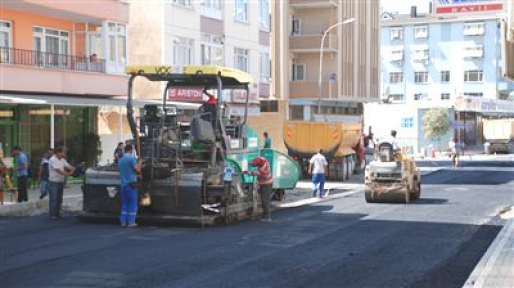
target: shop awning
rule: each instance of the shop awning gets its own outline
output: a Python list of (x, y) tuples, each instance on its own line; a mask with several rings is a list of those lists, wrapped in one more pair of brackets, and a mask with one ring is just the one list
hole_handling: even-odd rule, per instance
[[(11, 104), (22, 104), (45, 105), (63, 105), (70, 106), (91, 107), (108, 106), (125, 107), (127, 100), (122, 98), (99, 98), (67, 96), (69, 97), (32, 94), (10, 94), (0, 93), (0, 103)], [(142, 107), (147, 104), (161, 104), (162, 102), (158, 100), (142, 99), (135, 99), (132, 104), (136, 107)], [(172, 104), (177, 105), (178, 108), (183, 109), (194, 109), (199, 108), (200, 104), (177, 102), (173, 102), (167, 101), (167, 104)]]

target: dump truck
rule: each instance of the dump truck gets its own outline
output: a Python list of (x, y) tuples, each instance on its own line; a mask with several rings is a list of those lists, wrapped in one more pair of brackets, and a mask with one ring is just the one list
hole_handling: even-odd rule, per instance
[(290, 121), (286, 121), (283, 128), (283, 137), (285, 145), (288, 151), (288, 155), (297, 161), (300, 167), (304, 178), (308, 177), (309, 159), (321, 149), (323, 149), (323, 153), (329, 163), (326, 175), (327, 179), (338, 181), (344, 181), (348, 179), (354, 170), (356, 161), (356, 153), (353, 148), (359, 143), (361, 135), (361, 124), (328, 122)]
[(488, 154), (501, 152), (502, 153), (514, 153), (514, 119), (501, 119), (487, 120), (483, 119), (483, 133), (485, 140), (485, 153)]
[[(140, 200), (138, 222), (156, 221), (170, 223), (207, 225), (219, 223), (230, 224), (240, 220), (258, 216), (262, 211), (255, 177), (242, 172), (255, 170), (249, 164), (254, 157), (263, 156), (269, 161), (273, 178), (273, 190), (278, 193), (294, 188), (299, 178), (299, 166), (288, 156), (272, 149), (261, 149), (259, 137), (247, 123), (251, 76), (238, 70), (215, 66), (135, 66), (125, 68), (130, 77), (128, 83), (127, 115), (137, 154), (142, 163), (142, 175), (137, 184)], [(121, 209), (120, 188), (120, 176), (117, 165), (88, 168), (84, 174), (82, 219), (117, 219)], [(144, 106), (139, 117), (135, 117), (133, 105), (133, 85), (138, 77), (154, 82), (162, 82), (164, 87), (162, 104), (149, 104)], [(172, 99), (183, 101), (201, 101), (201, 105), (192, 115), (184, 113), (177, 106), (170, 103)], [(242, 94), (246, 99), (237, 103), (226, 101), (231, 97), (241, 98)], [(239, 109), (230, 109), (232, 104), (237, 105)], [(205, 96), (210, 98), (204, 102)]]

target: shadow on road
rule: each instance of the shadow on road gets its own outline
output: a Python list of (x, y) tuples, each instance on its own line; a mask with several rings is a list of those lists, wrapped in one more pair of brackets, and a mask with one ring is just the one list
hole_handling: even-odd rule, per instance
[(422, 177), (422, 184), (439, 185), (502, 185), (514, 181), (514, 173), (510, 171), (496, 171), (493, 173), (485, 173), (482, 171), (470, 171), (448, 170), (439, 170)]

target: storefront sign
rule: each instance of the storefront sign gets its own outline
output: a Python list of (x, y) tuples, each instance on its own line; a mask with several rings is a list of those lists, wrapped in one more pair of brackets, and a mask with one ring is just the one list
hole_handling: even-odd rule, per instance
[[(246, 90), (224, 90), (224, 96), (223, 98), (225, 103), (238, 103), (242, 104), (246, 103)], [(249, 97), (248, 102), (251, 104), (258, 104), (259, 102), (259, 85), (256, 83), (252, 83), (249, 87), (250, 96)]]
[(181, 87), (175, 86), (177, 87), (172, 87), (168, 89), (167, 98), (167, 100), (175, 101), (194, 102), (203, 102), (203, 89), (201, 88), (185, 87)]
[(505, 7), (502, 1), (496, 0), (439, 0), (435, 3), (436, 5), (435, 10), (437, 14), (461, 14), (479, 12), (500, 11), (504, 10)]
[(476, 112), (485, 113), (501, 113), (514, 114), (514, 102), (506, 100), (486, 99), (478, 97), (458, 96), (455, 100), (454, 106), (456, 111)]

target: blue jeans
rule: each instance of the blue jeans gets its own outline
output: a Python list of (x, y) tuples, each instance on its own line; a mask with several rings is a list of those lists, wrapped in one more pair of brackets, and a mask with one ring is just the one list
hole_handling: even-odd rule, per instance
[(41, 199), (45, 197), (49, 194), (49, 184), (48, 180), (41, 180), (40, 189), (40, 197)]
[(49, 205), (49, 213), (50, 217), (60, 217), (61, 207), (62, 207), (63, 195), (64, 184), (65, 183), (48, 181), (49, 189), (49, 194), (50, 198)]
[(127, 184), (121, 186), (121, 194), (122, 206), (120, 218), (120, 223), (122, 226), (127, 225), (135, 224), (137, 214), (138, 206), (137, 200), (138, 202), (138, 191)]
[(314, 187), (313, 192), (313, 196), (320, 197), (324, 197), (324, 188), (325, 178), (325, 174), (313, 174), (312, 176), (312, 180)]

